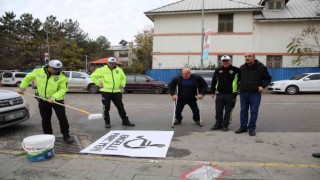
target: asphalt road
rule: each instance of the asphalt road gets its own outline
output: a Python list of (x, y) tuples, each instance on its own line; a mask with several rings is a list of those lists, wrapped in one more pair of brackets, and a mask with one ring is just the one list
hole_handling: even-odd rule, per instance
[[(319, 94), (307, 94), (291, 95), (263, 93), (257, 125), (257, 136), (253, 137), (246, 135), (237, 135), (233, 132), (239, 128), (239, 120), (240, 103), (239, 96), (233, 114), (233, 121), (228, 132), (216, 132), (210, 131), (210, 127), (214, 124), (215, 108), (214, 101), (208, 94), (201, 102), (201, 115), (204, 126), (200, 127), (193, 122), (190, 108), (186, 106), (183, 113), (184, 118), (181, 125), (171, 128), (171, 123), (173, 115), (173, 102), (168, 94), (155, 95), (151, 94), (123, 94), (123, 101), (130, 121), (136, 123), (136, 127), (122, 127), (120, 118), (116, 109), (113, 105), (110, 112), (112, 129), (105, 129), (103, 120), (95, 120), (89, 121), (87, 115), (71, 109), (67, 109), (67, 116), (70, 122), (70, 129), (71, 133), (85, 139), (83, 146), (88, 145), (107, 133), (110, 130), (135, 130), (174, 131), (174, 138), (168, 153), (168, 157), (192, 160), (208, 160), (209, 157), (217, 153), (217, 160), (224, 161), (264, 161), (291, 162), (286, 159), (295, 156), (291, 161), (302, 163), (315, 161), (312, 158), (306, 159), (295, 154), (288, 154), (288, 157), (283, 155), (292, 149), (296, 150), (301, 154), (306, 153), (309, 157), (311, 152), (320, 149), (319, 135), (320, 121), (320, 98)], [(37, 103), (33, 97), (26, 95), (25, 96), (30, 105), (31, 118), (29, 120), (11, 127), (0, 130), (0, 139), (7, 140), (14, 138), (22, 139), (28, 136), (42, 133), (40, 115), (37, 107)], [(75, 93), (67, 93), (66, 97), (65, 104), (94, 113), (102, 113), (101, 94)], [(251, 151), (253, 147), (257, 147), (256, 154), (267, 149), (265, 148), (274, 148), (275, 153), (282, 157), (278, 157), (271, 153), (270, 155), (262, 158), (254, 159), (256, 153)], [(60, 132), (57, 119), (54, 114), (52, 121), (54, 129), (54, 134), (60, 135)], [(248, 152), (246, 148), (238, 148), (249, 143), (249, 154), (253, 154), (253, 157), (241, 156), (234, 155)], [(303, 152), (306, 146), (309, 147), (308, 152)], [(6, 89), (15, 89), (11, 87), (0, 87)], [(34, 92), (30, 87), (27, 92)], [(300, 143), (297, 147), (293, 145)], [(255, 144), (250, 144), (253, 140)], [(221, 156), (221, 151), (225, 153)], [(227, 148), (227, 152), (223, 151)], [(266, 147), (262, 146), (263, 143)]]

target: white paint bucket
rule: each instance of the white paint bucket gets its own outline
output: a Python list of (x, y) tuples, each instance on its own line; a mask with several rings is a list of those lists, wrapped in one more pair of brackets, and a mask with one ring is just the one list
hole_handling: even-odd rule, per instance
[(22, 143), (22, 147), (27, 153), (26, 155), (28, 160), (34, 162), (43, 161), (52, 158), (54, 155), (54, 148), (55, 136), (53, 135), (44, 134), (40, 135), (37, 135), (31, 136), (24, 138)]

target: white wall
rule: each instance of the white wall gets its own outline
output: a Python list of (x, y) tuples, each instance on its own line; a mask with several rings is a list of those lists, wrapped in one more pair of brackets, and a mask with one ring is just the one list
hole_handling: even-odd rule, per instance
[[(212, 29), (213, 33), (211, 37), (211, 43), (209, 53), (209, 59), (204, 61), (205, 66), (210, 63), (216, 64), (217, 60), (217, 55), (229, 54), (233, 54), (233, 65), (238, 66), (244, 63), (243, 53), (247, 52), (253, 52), (257, 53), (257, 59), (266, 64), (266, 55), (271, 53), (283, 55), (283, 67), (296, 67), (290, 63), (295, 56), (287, 53), (287, 46), (293, 37), (297, 35), (303, 28), (310, 24), (316, 24), (316, 21), (302, 22), (298, 21), (286, 22), (255, 22), (251, 12), (241, 12), (239, 13), (234, 13), (234, 34), (218, 34), (218, 15), (211, 13), (205, 15), (204, 27)], [(153, 68), (173, 68), (182, 67), (189, 62), (190, 65), (200, 66), (201, 38), (201, 14), (188, 14), (186, 15), (172, 15), (156, 17), (154, 21), (155, 25), (154, 31), (155, 35), (153, 39), (153, 51), (155, 54), (153, 57)], [(318, 56), (305, 62), (302, 62), (300, 66), (304, 66), (313, 67), (318, 66)]]

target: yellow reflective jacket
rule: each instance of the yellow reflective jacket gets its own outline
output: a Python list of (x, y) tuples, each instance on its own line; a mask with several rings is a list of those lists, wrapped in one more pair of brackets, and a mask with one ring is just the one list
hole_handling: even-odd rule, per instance
[(64, 100), (64, 96), (68, 90), (67, 86), (68, 80), (68, 78), (60, 72), (56, 74), (50, 74), (48, 71), (47, 66), (43, 67), (34, 69), (32, 72), (27, 74), (27, 75), (22, 81), (19, 88), (21, 89), (25, 89), (29, 86), (30, 82), (34, 80), (36, 81), (38, 94), (39, 96), (47, 99), (52, 98), (53, 98), (58, 101), (60, 100)]
[(121, 92), (121, 87), (124, 88), (126, 84), (126, 77), (122, 69), (117, 66), (117, 67), (111, 70), (107, 65), (97, 69), (91, 74), (91, 79), (98, 87), (102, 82), (103, 86), (100, 90), (102, 92), (110, 92), (112, 93)]

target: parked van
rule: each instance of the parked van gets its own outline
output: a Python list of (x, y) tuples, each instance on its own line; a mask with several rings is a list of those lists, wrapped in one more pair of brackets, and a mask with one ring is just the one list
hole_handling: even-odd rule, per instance
[(24, 72), (3, 72), (2, 74), (1, 85), (3, 85), (18, 86), (16, 87), (20, 86), (22, 79), (28, 74)]

